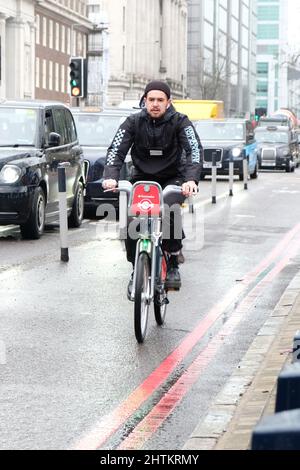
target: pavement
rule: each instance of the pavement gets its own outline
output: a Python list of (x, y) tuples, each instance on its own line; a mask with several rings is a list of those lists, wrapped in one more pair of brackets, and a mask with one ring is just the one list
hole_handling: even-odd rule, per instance
[(185, 450), (251, 450), (251, 439), (253, 430), (263, 416), (274, 414), (274, 408), (276, 396), (277, 378), (284, 365), (292, 362), (292, 353), (294, 336), (300, 328), (300, 271), (287, 287), (271, 315), (260, 330), (252, 344), (236, 369), (207, 412), (205, 416), (194, 430), (183, 448)]

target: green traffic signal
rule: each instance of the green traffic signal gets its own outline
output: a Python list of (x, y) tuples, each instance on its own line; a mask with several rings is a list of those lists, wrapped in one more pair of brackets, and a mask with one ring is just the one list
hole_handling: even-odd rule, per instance
[(84, 70), (85, 66), (85, 59), (82, 57), (72, 57), (69, 64), (70, 70), (69, 74), (70, 82), (70, 95), (77, 98), (84, 97), (85, 91), (85, 83), (84, 85), (85, 78), (85, 74)]

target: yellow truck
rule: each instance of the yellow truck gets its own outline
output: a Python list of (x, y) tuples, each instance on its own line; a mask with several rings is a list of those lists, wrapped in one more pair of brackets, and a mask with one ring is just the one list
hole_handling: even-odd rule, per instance
[(195, 121), (203, 119), (209, 119), (224, 118), (224, 101), (208, 100), (191, 100), (193, 99), (179, 100), (176, 99), (171, 101), (177, 111), (188, 116), (191, 121)]

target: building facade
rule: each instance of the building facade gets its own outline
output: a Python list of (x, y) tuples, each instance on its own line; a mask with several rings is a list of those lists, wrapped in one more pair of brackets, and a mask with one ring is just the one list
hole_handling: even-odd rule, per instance
[(32, 99), (36, 98), (69, 102), (69, 74), (68, 67), (70, 56), (75, 55), (85, 56), (88, 32), (93, 29), (93, 25), (87, 18), (87, 0), (12, 0), (8, 1), (0, 0), (0, 37), (1, 53), (0, 58), (1, 62), (0, 75), (0, 97), (11, 99)]
[(258, 18), (257, 47), (257, 92), (256, 107), (265, 108), (269, 114), (282, 107), (288, 107), (288, 58), (287, 54), (288, 30), (288, 2), (280, 0), (257, 0), (258, 7), (257, 14)]
[(44, 0), (46, 1), (35, 1), (35, 22), (36, 26), (35, 43), (35, 97), (39, 99), (56, 100), (64, 102), (70, 102), (69, 85), (69, 62), (71, 56), (75, 56), (86, 57), (87, 51), (88, 33), (93, 30), (93, 24), (88, 20), (87, 13), (87, 0)]
[(224, 101), (226, 115), (234, 116), (245, 116), (254, 111), (255, 105), (256, 48), (256, 30), (257, 26), (256, 9), (256, 0), (188, 0), (188, 67), (187, 82), (190, 99), (219, 99)]
[(182, 97), (186, 95), (187, 51), (187, 0), (89, 0), (90, 12), (94, 14), (98, 12), (100, 16), (100, 28), (103, 32), (102, 37), (102, 44), (103, 50), (102, 59), (98, 58), (98, 62), (102, 62), (104, 73), (101, 79), (103, 83), (103, 95), (107, 106), (117, 105), (124, 100), (138, 100), (147, 82), (153, 79), (162, 79), (168, 81), (171, 87), (174, 97)]
[(8, 2), (4, 0), (0, 0), (0, 40), (1, 48), (0, 59), (1, 63), (0, 74), (0, 98), (30, 98), (34, 97), (34, 68), (35, 46), (35, 26), (34, 5), (32, 0), (11, 0)]

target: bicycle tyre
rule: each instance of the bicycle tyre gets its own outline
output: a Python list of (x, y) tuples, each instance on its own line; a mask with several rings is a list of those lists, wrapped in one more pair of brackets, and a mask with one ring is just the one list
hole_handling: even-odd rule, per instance
[(149, 302), (145, 297), (147, 296), (149, 299), (150, 289), (150, 273), (149, 258), (146, 252), (141, 252), (138, 259), (136, 271), (135, 297), (134, 306), (134, 323), (135, 335), (138, 343), (143, 343), (146, 334), (148, 318), (149, 308)]
[(155, 286), (154, 301), (154, 311), (156, 323), (160, 326), (164, 324), (166, 315), (167, 303), (168, 305), (167, 297), (167, 293), (164, 286), (164, 280), (162, 274), (162, 270), (166, 271), (167, 267), (166, 266), (166, 262), (164, 257), (162, 257), (160, 271), (158, 281), (158, 285)]

